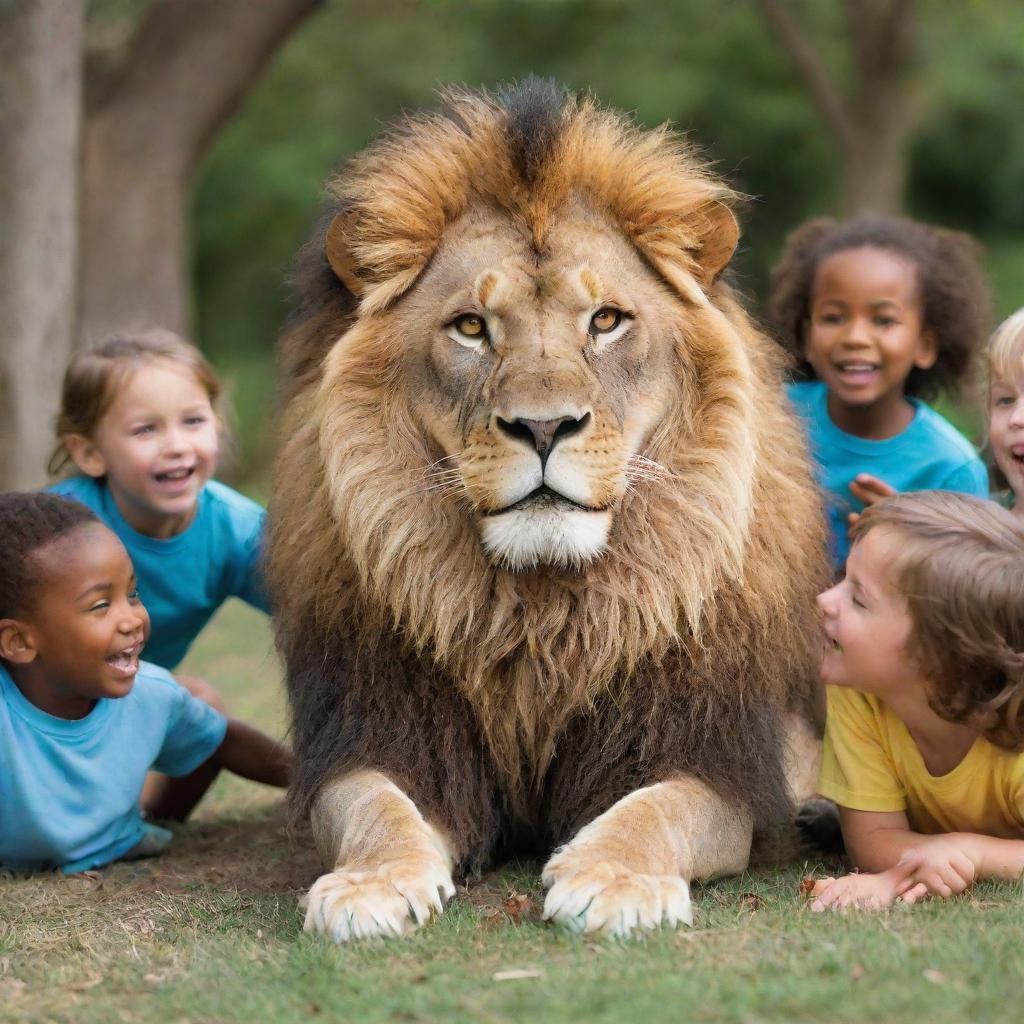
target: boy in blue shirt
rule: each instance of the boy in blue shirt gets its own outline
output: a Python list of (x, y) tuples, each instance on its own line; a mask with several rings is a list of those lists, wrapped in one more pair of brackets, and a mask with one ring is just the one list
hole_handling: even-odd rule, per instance
[[(149, 629), (149, 618), (138, 597), (132, 565), (122, 544), (85, 506), (54, 494), (0, 494), (0, 715), (0, 867), (23, 870), (59, 867), (68, 874), (159, 851), (172, 836), (143, 817), (185, 819), (223, 766), (244, 777), (276, 786), (289, 785), (292, 759), (289, 750), (246, 724), (227, 718), (180, 687), (165, 670), (139, 660)], [(146, 773), (153, 768), (173, 777), (150, 807), (139, 805)]]

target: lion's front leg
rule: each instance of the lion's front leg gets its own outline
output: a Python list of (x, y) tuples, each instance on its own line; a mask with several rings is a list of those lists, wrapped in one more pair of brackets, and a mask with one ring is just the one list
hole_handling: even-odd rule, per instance
[(314, 837), (324, 866), (334, 868), (316, 881), (305, 898), (306, 911), (305, 930), (325, 934), (337, 942), (380, 936), (397, 936), (414, 929), (442, 911), (445, 901), (455, 893), (452, 877), (453, 858), (448, 840), (426, 821), (411, 799), (384, 775), (376, 771), (358, 771), (326, 783), (315, 800), (311, 813)]
[(701, 781), (688, 777), (647, 787), (629, 794), (581, 830), (572, 841), (555, 853), (544, 869), (543, 880), (548, 890), (544, 910), (545, 917), (580, 931), (628, 935), (633, 929), (692, 923), (688, 882), (741, 872), (748, 863), (753, 827), (750, 812), (724, 800)]

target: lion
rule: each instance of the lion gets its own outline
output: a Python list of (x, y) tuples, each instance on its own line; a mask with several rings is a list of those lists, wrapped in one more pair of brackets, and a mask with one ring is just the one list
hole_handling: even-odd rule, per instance
[(403, 934), (441, 913), (457, 879), (509, 854), (553, 854), (543, 868), (546, 917), (575, 929), (619, 934), (692, 921), (690, 883), (744, 871), (755, 832), (787, 818), (798, 775), (809, 767), (786, 737), (812, 745), (818, 639), (812, 598), (825, 580), (822, 518), (799, 430), (779, 385), (786, 358), (750, 321), (722, 276), (739, 240), (733, 194), (667, 126), (649, 131), (585, 98), (534, 79), (500, 92), (447, 90), (440, 111), (404, 117), (331, 182), (326, 215), (298, 261), (296, 307), (281, 341), (283, 428), (272, 501), (268, 559), (279, 647), (285, 660), (297, 765), (290, 808), (309, 817), (325, 871), (306, 896), (305, 927), (339, 941)]

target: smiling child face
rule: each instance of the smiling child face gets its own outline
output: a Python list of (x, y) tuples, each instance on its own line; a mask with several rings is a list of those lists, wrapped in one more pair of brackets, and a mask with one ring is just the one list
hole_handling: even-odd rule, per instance
[(815, 276), (806, 334), (805, 355), (819, 379), (826, 384), (838, 413), (905, 406), (904, 393), (906, 379), (915, 367), (925, 368), (935, 363), (936, 351), (932, 334), (924, 328), (922, 303), (917, 267), (901, 254), (866, 246), (834, 253), (822, 261)]
[(147, 362), (127, 378), (98, 424), (91, 439), (82, 438), (70, 448), (80, 470), (94, 477), (104, 477), (125, 520), (138, 531), (154, 537), (170, 537), (184, 530), (192, 520), (198, 496), (215, 471), (219, 449), (218, 422), (206, 390), (191, 369), (166, 358)]
[(989, 442), (995, 461), (1007, 480), (1015, 496), (1014, 512), (1024, 517), (1024, 421), (1024, 364), (1015, 373), (992, 377), (989, 398)]
[(906, 602), (891, 583), (889, 570), (898, 549), (899, 538), (890, 528), (875, 527), (854, 543), (848, 560), (844, 579), (816, 599), (822, 613), (825, 638), (821, 669), (821, 679), (826, 685), (849, 686), (884, 699), (916, 683), (919, 672), (907, 649), (913, 624)]
[(139, 655), (149, 631), (149, 617), (137, 594), (133, 567), (124, 547), (114, 533), (101, 524), (87, 524), (37, 550), (31, 557), (39, 572), (39, 581), (31, 596), (29, 607), (17, 616), (25, 649), (15, 657), (8, 657), (13, 676), (27, 698), (52, 714), (73, 719), (87, 713), (96, 699), (124, 697), (131, 690), (139, 665)]

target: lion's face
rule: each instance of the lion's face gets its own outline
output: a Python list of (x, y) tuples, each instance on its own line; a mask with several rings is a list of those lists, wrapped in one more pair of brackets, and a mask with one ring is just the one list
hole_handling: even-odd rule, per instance
[(616, 229), (578, 205), (552, 231), (549, 251), (536, 255), (529, 234), (497, 214), (473, 209), (447, 231), (438, 252), (416, 286), (389, 314), (388, 330), (408, 339), (408, 401), (436, 453), (433, 481), (440, 490), (460, 490), (467, 499), (490, 557), (511, 568), (586, 562), (604, 549), (619, 501), (633, 476), (646, 472), (638, 451), (673, 399), (671, 295)]

